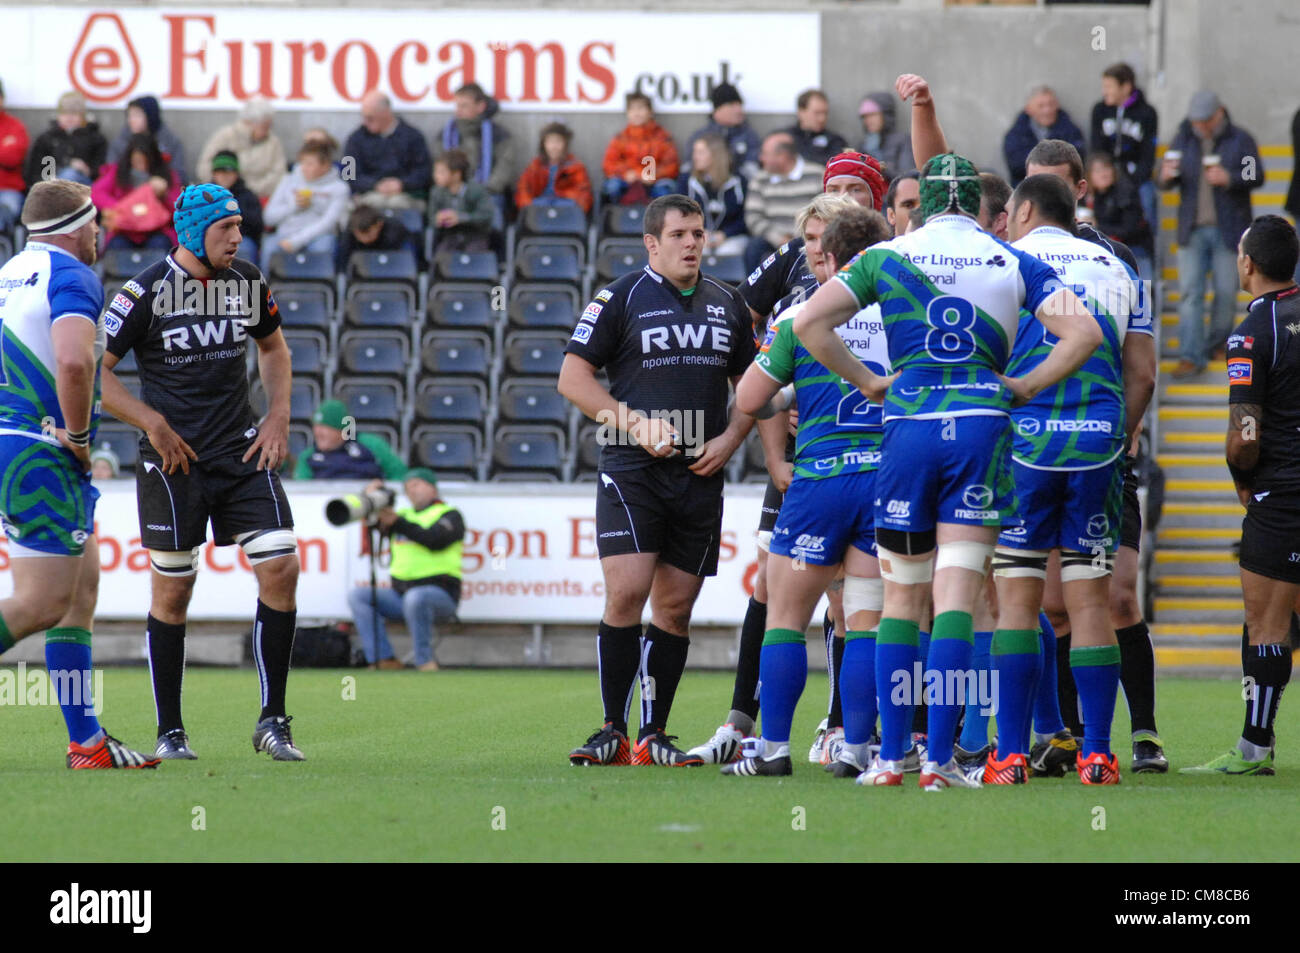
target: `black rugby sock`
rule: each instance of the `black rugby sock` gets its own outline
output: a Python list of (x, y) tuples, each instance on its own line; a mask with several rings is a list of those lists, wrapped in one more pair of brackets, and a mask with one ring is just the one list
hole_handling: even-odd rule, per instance
[(759, 713), (758, 684), (761, 649), (766, 629), (767, 605), (751, 597), (741, 629), (736, 672), (731, 705), (732, 711), (742, 713), (749, 718), (749, 728), (736, 725), (744, 734), (753, 733), (753, 722)]
[(637, 740), (657, 731), (665, 731), (677, 687), (684, 669), (689, 648), (689, 638), (670, 634), (651, 624), (646, 628), (644, 639), (642, 679), (642, 723)]
[(830, 673), (831, 677), (830, 700), (828, 715), (828, 730), (843, 727), (844, 723), (841, 696), (841, 682), (840, 678), (845, 648), (845, 638), (833, 634), (830, 645), (831, 655)]
[(258, 720), (285, 715), (285, 694), (295, 633), (296, 611), (281, 611), (270, 608), (259, 599), (254, 624), (254, 656), (260, 678), (262, 709)]
[(1283, 643), (1249, 646), (1244, 667), (1246, 682), (1246, 715), (1242, 736), (1244, 740), (1261, 748), (1271, 748), (1273, 744), (1273, 728), (1281, 695), (1292, 675), (1292, 658), (1289, 646)]
[(633, 686), (639, 670), (642, 628), (639, 624), (625, 627), (614, 627), (602, 620), (599, 625), (597, 642), (599, 674), (604, 720), (626, 736), (628, 729), (627, 721)]
[(1057, 638), (1056, 657), (1058, 688), (1058, 698), (1061, 716), (1066, 726), (1076, 738), (1083, 738), (1083, 726), (1077, 691), (1069, 661), (1071, 641), (1071, 637), (1068, 633)]
[(1116, 631), (1121, 660), (1121, 681), (1130, 714), (1132, 732), (1144, 731), (1156, 732), (1154, 709), (1155, 703), (1155, 665), (1154, 652), (1147, 624), (1142, 620), (1136, 624)]
[(183, 728), (181, 709), (181, 698), (185, 661), (185, 624), (171, 624), (162, 622), (151, 615), (147, 616), (146, 633), (149, 664), (157, 716), (158, 736), (176, 728)]

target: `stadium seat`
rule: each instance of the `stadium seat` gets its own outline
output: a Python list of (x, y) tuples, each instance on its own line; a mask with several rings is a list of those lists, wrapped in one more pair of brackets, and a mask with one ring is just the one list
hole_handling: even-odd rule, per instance
[(584, 254), (582, 243), (574, 239), (558, 237), (536, 237), (520, 239), (515, 252), (515, 273), (521, 280), (533, 282), (566, 282), (576, 286), (581, 284)]
[(595, 267), (598, 283), (607, 284), (617, 278), (640, 269), (648, 263), (648, 256), (643, 243), (638, 239), (604, 239), (598, 247)]
[(590, 472), (599, 470), (599, 456), (601, 447), (598, 441), (600, 425), (593, 423), (587, 423), (582, 426), (576, 437), (576, 467), (579, 472)]
[(504, 381), (497, 401), (500, 419), (507, 422), (550, 424), (566, 429), (573, 405), (556, 390), (553, 378), (538, 380), (521, 379)]
[(100, 259), (103, 265), (103, 273), (106, 278), (129, 279), (164, 257), (166, 253), (155, 249), (113, 249), (105, 252)]
[(471, 479), (476, 479), (483, 438), (477, 429), (462, 427), (424, 426), (416, 429), (412, 436), (411, 460), (417, 466), (430, 466), (444, 479), (450, 470), (474, 475)]
[(635, 206), (612, 205), (606, 207), (604, 213), (604, 226), (602, 230), (602, 237), (634, 237), (639, 239), (643, 232), (644, 206)]
[(329, 345), (326, 335), (318, 331), (294, 329), (284, 331), (284, 337), (290, 349), (292, 360), (292, 371), (294, 376), (305, 375), (323, 379), (329, 365)]
[[(308, 422), (321, 402), (321, 385), (315, 380), (294, 378), (291, 385), (290, 406), (290, 420), (296, 422)], [(255, 417), (260, 418), (265, 415), (268, 407), (268, 401), (263, 382), (258, 379), (253, 381), (250, 387), (250, 402)]]
[(286, 328), (305, 328), (318, 330), (327, 333), (333, 323), (332, 296), (321, 288), (308, 288), (298, 287), (275, 293), (275, 297), (279, 308), (282, 326)]
[(496, 255), (491, 252), (469, 252), (443, 251), (436, 254), (434, 263), (436, 277), (439, 281), (482, 282), (493, 284), (498, 283), (500, 271)]
[(564, 359), (564, 351), (568, 341), (568, 335), (546, 332), (536, 332), (523, 331), (510, 333), (504, 344), (506, 373), (512, 375), (527, 375), (557, 377)]
[(718, 280), (734, 285), (738, 285), (746, 280), (747, 276), (743, 257), (739, 255), (707, 255), (702, 259), (701, 269), (704, 273)]
[(505, 426), (497, 430), (492, 451), (492, 478), (518, 471), (551, 475), (556, 478), (561, 477), (564, 461), (564, 437), (560, 430), (552, 427), (522, 426)]
[(575, 205), (555, 206), (532, 204), (523, 209), (519, 222), (521, 235), (566, 235), (585, 239), (587, 226), (586, 215)]
[(423, 368), (430, 373), (438, 375), (470, 375), (486, 379), (491, 371), (492, 342), (490, 337), (482, 332), (465, 331), (459, 332), (435, 331), (426, 333), (422, 344), (421, 355)]
[(419, 385), (414, 403), (416, 420), (437, 424), (466, 424), (481, 428), (486, 419), (488, 411), (488, 399), (486, 386), (483, 382), (471, 379), (465, 379), (447, 382), (426, 380)]
[(348, 260), (347, 273), (349, 282), (382, 283), (391, 282), (407, 284), (414, 289), (418, 283), (418, 274), (415, 257), (410, 250), (404, 248), (391, 251), (362, 250), (353, 252)]
[(118, 456), (121, 467), (121, 476), (135, 471), (139, 458), (139, 442), (141, 438), (140, 430), (128, 425), (119, 423), (103, 424), (98, 429), (94, 442), (95, 447), (108, 447)]
[(334, 396), (345, 404), (353, 416), (358, 420), (378, 423), (395, 424), (400, 420), (403, 388), (399, 383), (387, 378), (339, 377), (334, 388)]
[[(314, 446), (314, 436), (310, 426), (290, 424), (288, 436), (289, 453), (295, 461)], [(291, 466), (285, 474), (293, 472)]]
[(519, 285), (511, 290), (508, 314), (510, 327), (522, 329), (560, 329), (571, 331), (575, 325), (580, 307), (580, 300), (576, 288), (558, 285)]
[(411, 233), (418, 236), (423, 233), (425, 224), (423, 213), (416, 209), (399, 209), (397, 210), (387, 210), (383, 213), (385, 217), (396, 218)]
[(396, 328), (409, 329), (414, 322), (412, 296), (405, 290), (379, 290), (372, 286), (362, 288), (354, 288), (349, 291), (345, 314), (347, 324), (353, 327), (370, 328)]
[(271, 256), (269, 264), (269, 277), (274, 281), (303, 282), (321, 282), (333, 286), (335, 280), (334, 259), (330, 253), (301, 251), (290, 253), (278, 251)]
[(393, 376), (405, 380), (410, 366), (410, 339), (408, 334), (398, 331), (346, 331), (339, 340), (339, 371), (352, 374)]
[(496, 316), (492, 309), (492, 293), (480, 284), (439, 283), (432, 291), (429, 301), (429, 322), (436, 327), (469, 328), (490, 331), (495, 324)]

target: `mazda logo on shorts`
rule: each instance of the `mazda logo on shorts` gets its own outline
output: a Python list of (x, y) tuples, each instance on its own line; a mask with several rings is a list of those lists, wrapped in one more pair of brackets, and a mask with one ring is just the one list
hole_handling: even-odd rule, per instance
[(1036, 436), (1040, 432), (1041, 426), (1041, 422), (1035, 418), (1026, 418), (1016, 422), (1016, 428), (1019, 435), (1027, 438)]
[(977, 510), (985, 510), (992, 504), (994, 495), (993, 490), (985, 485), (972, 485), (967, 487), (963, 493), (963, 502), (966, 507)]
[(1096, 538), (1104, 537), (1107, 533), (1109, 528), (1109, 523), (1107, 517), (1103, 514), (1097, 514), (1089, 517), (1087, 524), (1087, 530), (1089, 537)]

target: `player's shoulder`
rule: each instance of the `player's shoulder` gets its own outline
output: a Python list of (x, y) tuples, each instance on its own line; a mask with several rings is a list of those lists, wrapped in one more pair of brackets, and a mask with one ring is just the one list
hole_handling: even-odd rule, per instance
[(623, 275), (615, 279), (604, 286), (593, 296), (593, 301), (603, 304), (624, 304), (638, 285), (645, 281), (651, 280), (649, 271), (646, 267)]
[(266, 279), (258, 266), (249, 260), (236, 257), (226, 271), (237, 278), (251, 282), (265, 283)]
[(748, 317), (748, 308), (744, 299), (736, 288), (730, 284), (701, 272), (699, 285), (709, 296), (725, 300), (740, 309), (741, 313)]

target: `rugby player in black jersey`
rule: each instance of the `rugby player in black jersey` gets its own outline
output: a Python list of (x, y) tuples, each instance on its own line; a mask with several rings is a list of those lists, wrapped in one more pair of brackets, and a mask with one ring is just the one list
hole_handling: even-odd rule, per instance
[[(730, 286), (699, 273), (705, 235), (702, 210), (691, 199), (674, 194), (656, 199), (646, 209), (643, 226), (649, 265), (602, 288), (580, 316), (569, 344), (556, 388), (590, 418), (602, 424), (596, 508), (597, 543), (607, 601), (598, 630), (598, 660), (605, 724), (569, 755), (572, 764), (702, 765), (703, 760), (678, 750), (664, 730), (687, 656), (690, 616), (704, 578), (716, 574), (721, 530), (723, 467), (749, 431), (753, 419), (734, 410), (728, 418), (728, 382), (736, 383), (756, 354), (745, 300)], [(639, 674), (641, 686), (641, 728), (630, 752), (627, 723), (633, 686)], [(651, 623), (642, 633), (642, 613), (648, 599)], [(608, 375), (608, 390), (596, 377), (602, 367)]]
[[(240, 544), (259, 585), (252, 643), (261, 691), (261, 708), (253, 735), (254, 748), (282, 761), (306, 760), (292, 740), (285, 708), (285, 691), (294, 636), (299, 565), (291, 512), (277, 473), (287, 453), (291, 360), (274, 300), (258, 267), (235, 256), (241, 239), (239, 206), (229, 191), (211, 184), (189, 186), (176, 201), (174, 221), (180, 244), (162, 260), (134, 277), (111, 302), (105, 315), (108, 344), (103, 366), (104, 410), (142, 430), (137, 492), (142, 545), (150, 552), (152, 594), (146, 633), (158, 723), (157, 756), (172, 759), (194, 759), (180, 713), (187, 611), (209, 522), (216, 545)], [(247, 374), (247, 338), (256, 342), (260, 374), (269, 399), (269, 412), (259, 424), (252, 415)], [(134, 398), (110, 370), (133, 349), (141, 377), (141, 399)]]

